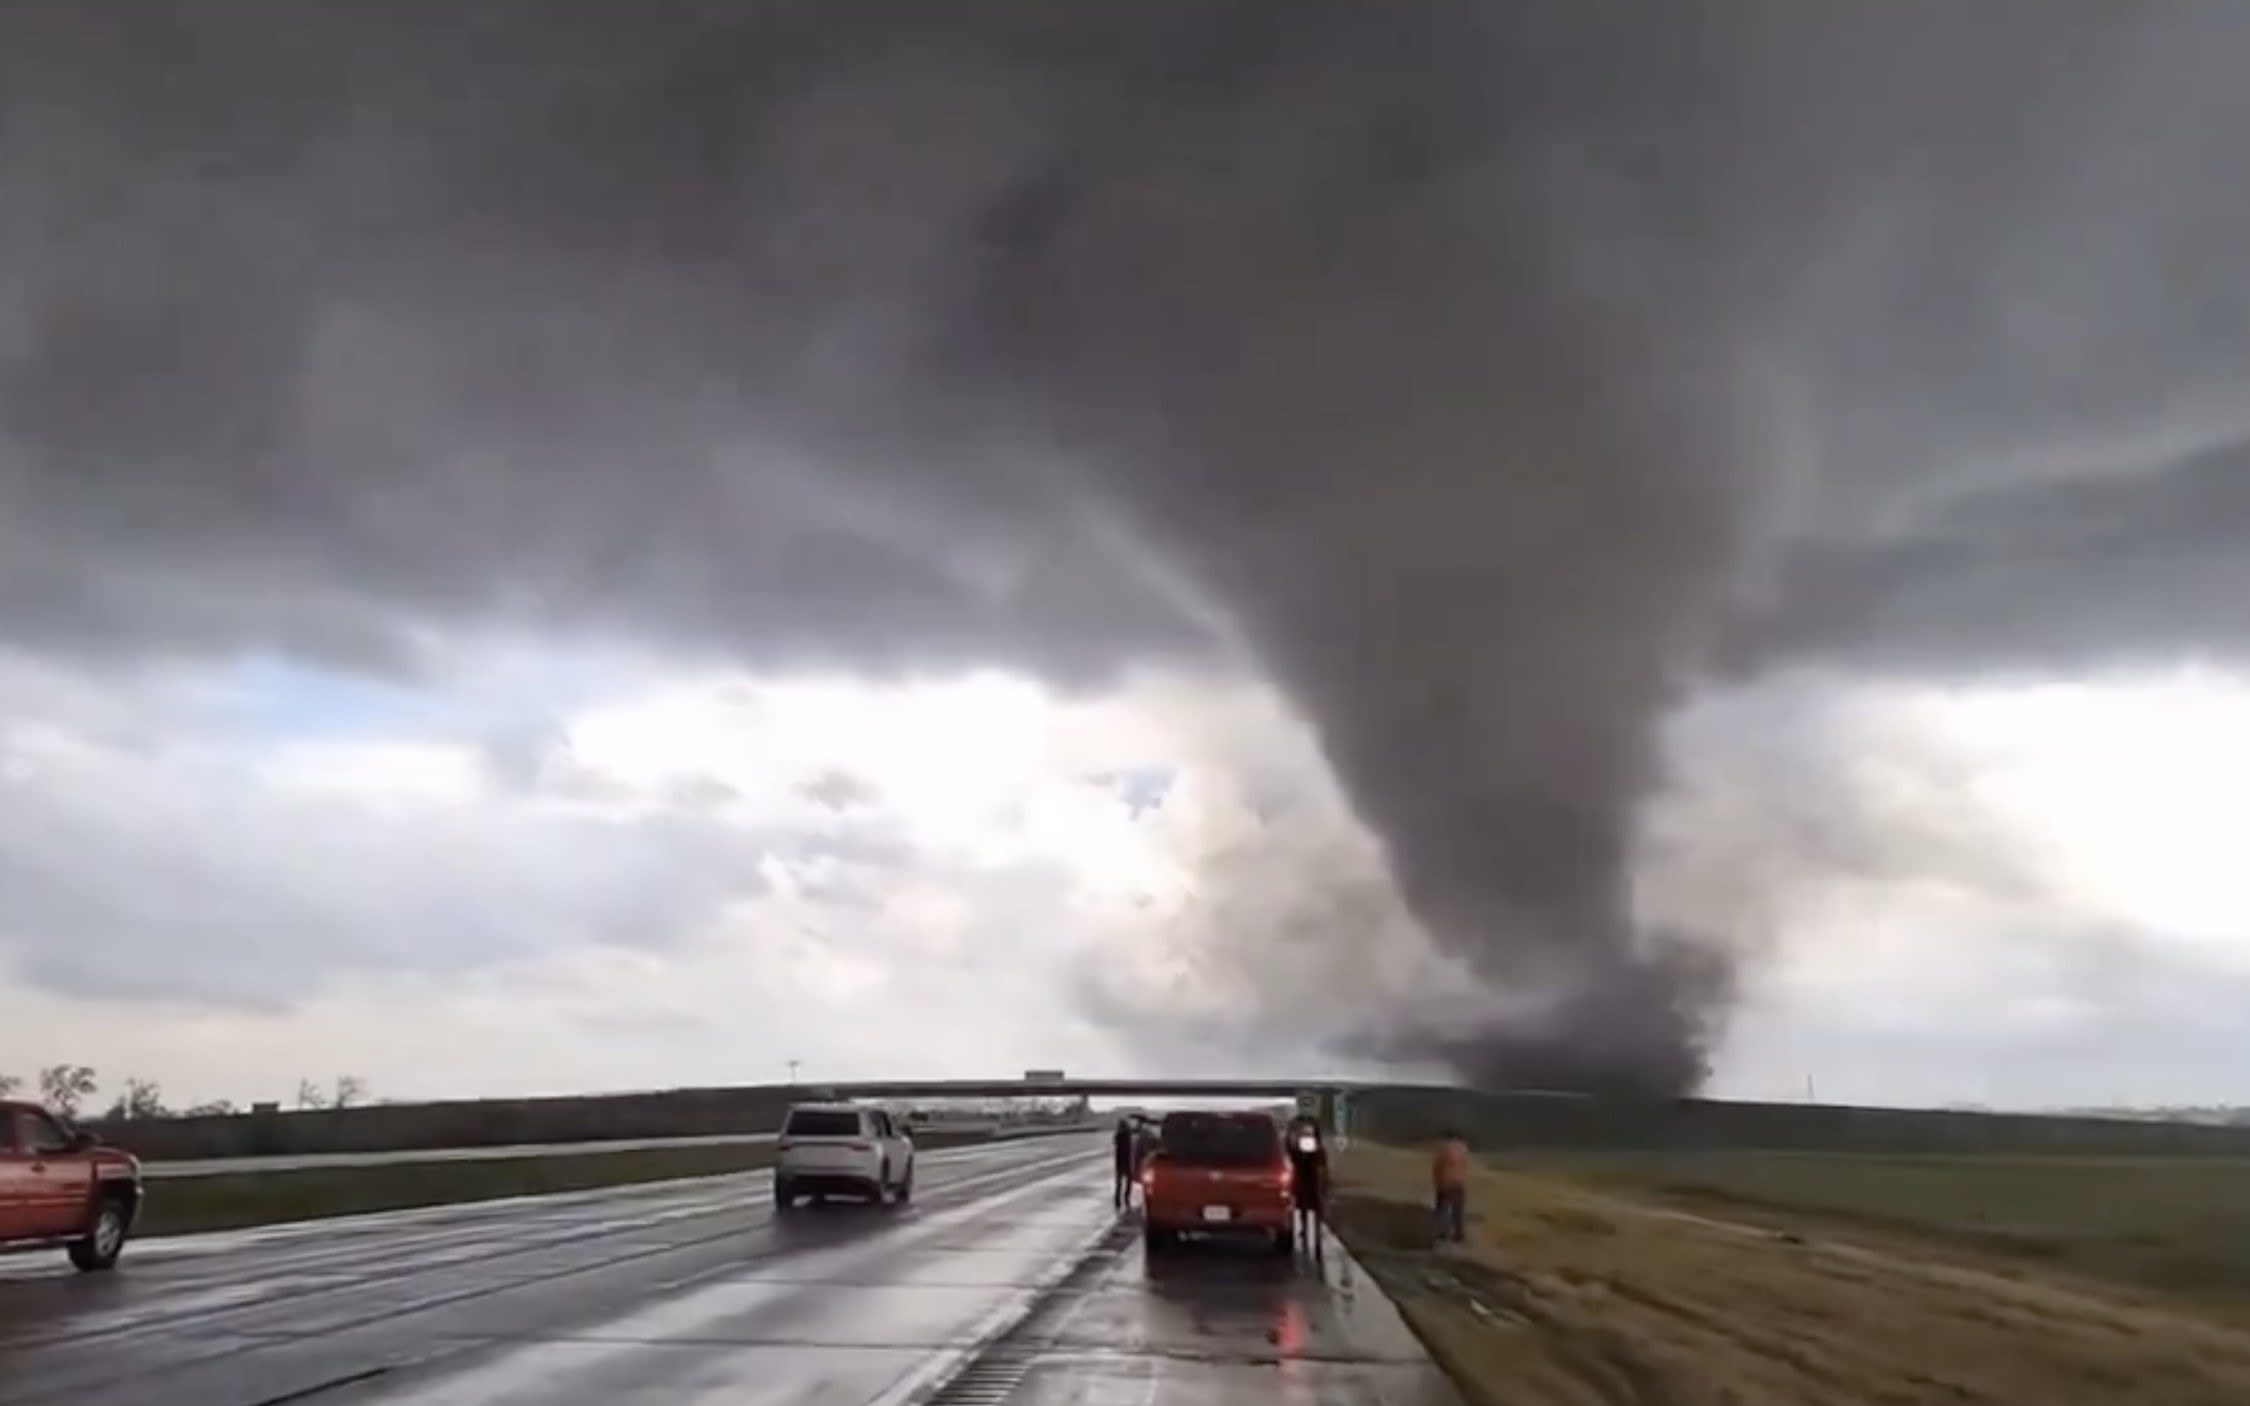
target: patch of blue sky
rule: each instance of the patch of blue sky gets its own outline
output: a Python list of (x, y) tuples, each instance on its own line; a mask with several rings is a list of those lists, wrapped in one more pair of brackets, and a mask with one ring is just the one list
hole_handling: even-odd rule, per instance
[(612, 694), (636, 677), (629, 660), (582, 652), (501, 648), (437, 658), (428, 672), (416, 677), (390, 676), (330, 668), (271, 653), (245, 655), (225, 665), (194, 688), (195, 706), (209, 724), (237, 737), (272, 741), (444, 735), (480, 735), (494, 729), (548, 723)]
[(1159, 765), (1143, 765), (1116, 769), (1102, 773), (1092, 779), (1112, 792), (1125, 804), (1130, 815), (1136, 819), (1146, 812), (1158, 809), (1162, 806), (1176, 780), (1177, 769)]
[(297, 740), (424, 732), (452, 724), (453, 701), (414, 682), (312, 666), (283, 657), (262, 654), (242, 657), (226, 666), (198, 692), (213, 721), (230, 732), (263, 738)]

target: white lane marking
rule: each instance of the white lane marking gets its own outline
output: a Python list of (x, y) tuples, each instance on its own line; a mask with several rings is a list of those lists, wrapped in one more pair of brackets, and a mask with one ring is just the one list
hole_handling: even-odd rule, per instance
[[(311, 1295), (360, 1286), (400, 1276), (377, 1275), (370, 1281), (363, 1265), (339, 1266), (359, 1272), (315, 1276), (269, 1272), (255, 1280), (187, 1295), (185, 1308), (170, 1295), (162, 1303), (103, 1318), (67, 1335), (74, 1341), (100, 1339), (126, 1332), (179, 1327), (180, 1322), (283, 1296), (275, 1291), (292, 1286)], [(1001, 1191), (981, 1194), (969, 1205), (900, 1222), (909, 1243), (946, 1231), (963, 1220), (989, 1212), (997, 1195), (1024, 1195), (1032, 1188), (1083, 1176), (1089, 1155), (1083, 1151), (980, 1170), (942, 1181), (930, 1189), (945, 1196), (998, 1183)], [(895, 1235), (814, 1252), (820, 1264), (869, 1256), (875, 1251), (894, 1248)], [(715, 1278), (733, 1279), (741, 1273), (741, 1265), (729, 1265), (665, 1285), (665, 1290), (688, 1287)], [(422, 1301), (388, 1305), (380, 1317), (397, 1317), (461, 1297), (449, 1294)], [(480, 1292), (503, 1292), (518, 1285), (502, 1284)], [(547, 1371), (563, 1370), (559, 1364), (537, 1363)]]
[[(134, 1256), (222, 1252), (267, 1245), (275, 1241), (360, 1233), (452, 1219), (481, 1219), (491, 1212), (503, 1213), (528, 1205), (558, 1208), (606, 1200), (657, 1199), (664, 1194), (696, 1189), (716, 1192), (738, 1182), (757, 1184), (741, 1204), (756, 1205), (770, 1201), (770, 1168), (757, 1168), (739, 1172), (644, 1182), (572, 1191), (467, 1201), (389, 1211), (277, 1223), (245, 1229), (144, 1238), (132, 1241)], [(973, 1160), (1028, 1144), (1032, 1139), (1013, 1139), (919, 1153), (917, 1159), (923, 1166)]]
[[(715, 1272), (708, 1282), (570, 1336), (564, 1353), (548, 1342), (513, 1347), (467, 1371), (445, 1376), (418, 1388), (400, 1388), (414, 1398), (464, 1403), (547, 1399), (539, 1393), (561, 1378), (578, 1378), (606, 1363), (649, 1350), (650, 1345), (685, 1339), (743, 1312), (747, 1306), (741, 1276), (745, 1266), (733, 1265)], [(946, 1190), (996, 1181), (1008, 1183), (965, 1204), (900, 1223), (903, 1236), (886, 1236), (805, 1252), (790, 1260), (799, 1273), (895, 1255), (903, 1248), (991, 1215), (999, 1202), (1035, 1196), (1057, 1185), (1084, 1182), (1093, 1157), (1081, 1152), (1059, 1168), (1051, 1161), (1024, 1168), (1004, 1168), (947, 1184)], [(969, 1340), (981, 1343), (1019, 1319), (1029, 1306), (1053, 1284), (1055, 1272), (1043, 1273), (1036, 1287), (1020, 1291), (970, 1330)], [(1109, 1229), (1104, 1220), (1074, 1253), (1066, 1246), (1061, 1271), (1066, 1274)], [(955, 1370), (966, 1358), (955, 1351), (936, 1355)], [(801, 1283), (770, 1286), (776, 1295), (804, 1291)], [(1027, 1171), (1035, 1174), (1030, 1181), (1018, 1181)]]
[[(521, 1246), (532, 1228), (572, 1240), (635, 1231), (689, 1219), (772, 1206), (772, 1178), (762, 1171), (667, 1184), (674, 1193), (665, 1197), (633, 1197), (647, 1186), (566, 1193), (557, 1197), (522, 1197), (420, 1208), (414, 1213), (378, 1213), (364, 1217), (343, 1217), (179, 1238), (174, 1242), (144, 1242), (143, 1250), (194, 1256), (262, 1248), (276, 1255), (311, 1255), (312, 1260), (349, 1260), (362, 1271), (399, 1259), (425, 1264), (434, 1258), (473, 1258), (489, 1246)], [(571, 1210), (610, 1210), (611, 1215), (571, 1215)], [(963, 1157), (943, 1160), (943, 1166), (980, 1161)], [(548, 1215), (514, 1215), (524, 1209)], [(1043, 1163), (1026, 1161), (1024, 1169)]]
[[(483, 1243), (464, 1239), (503, 1228), (510, 1232), (495, 1243), (519, 1243), (524, 1221), (514, 1214), (527, 1208), (563, 1213), (541, 1216), (537, 1222), (569, 1236), (593, 1236), (741, 1209), (752, 1210), (771, 1206), (771, 1170), (760, 1168), (746, 1172), (485, 1200), (273, 1224), (234, 1230), (135, 1239), (128, 1245), (126, 1262), (182, 1260), (259, 1251), (280, 1254), (302, 1251), (321, 1262), (363, 1247), (339, 1242), (381, 1239), (389, 1243), (363, 1248), (381, 1251), (387, 1260), (413, 1257), (425, 1249)], [(993, 1159), (1035, 1140), (1026, 1138), (929, 1151), (918, 1155), (923, 1165), (942, 1166)], [(0, 1257), (0, 1279), (52, 1278), (53, 1267), (45, 1257)], [(568, 1211), (605, 1202), (614, 1203), (619, 1214), (597, 1220), (572, 1220)], [(1029, 1157), (1000, 1170), (1019, 1175), (1051, 1164), (1048, 1157)], [(261, 1266), (269, 1279), (275, 1270), (304, 1268), (302, 1262)], [(695, 1198), (673, 1206), (666, 1201), (685, 1192)], [(422, 1235), (399, 1238), (396, 1232), (422, 1228)], [(963, 1185), (957, 1180), (931, 1190)]]
[(939, 1350), (905, 1373), (870, 1402), (868, 1406), (904, 1406), (929, 1399), (964, 1372), (993, 1345), (1027, 1320), (1045, 1296), (1079, 1267), (1110, 1232), (1115, 1222), (1099, 1219), (1081, 1241), (1061, 1255), (1049, 1269), (1005, 1299), (971, 1328), (963, 1345)]

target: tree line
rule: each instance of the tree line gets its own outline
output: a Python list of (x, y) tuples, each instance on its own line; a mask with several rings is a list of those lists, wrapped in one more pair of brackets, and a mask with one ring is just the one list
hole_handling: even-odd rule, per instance
[[(65, 1063), (42, 1068), (29, 1085), (19, 1077), (0, 1073), (0, 1098), (14, 1097), (29, 1087), (35, 1088), (38, 1101), (54, 1112), (76, 1120), (82, 1110), (97, 1106), (101, 1083), (97, 1070), (89, 1066)], [(101, 1120), (110, 1121), (225, 1115), (242, 1111), (230, 1101), (220, 1100), (175, 1109), (166, 1104), (158, 1081), (130, 1076), (117, 1089)], [(299, 1110), (343, 1109), (369, 1102), (366, 1080), (354, 1075), (340, 1075), (328, 1084), (302, 1078), (297, 1089), (293, 1106)]]

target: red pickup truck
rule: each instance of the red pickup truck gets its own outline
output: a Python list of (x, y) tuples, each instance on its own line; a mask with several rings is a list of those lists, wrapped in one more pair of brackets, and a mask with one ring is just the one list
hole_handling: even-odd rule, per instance
[(70, 1127), (36, 1105), (0, 1100), (0, 1251), (45, 1247), (65, 1247), (73, 1264), (86, 1272), (106, 1270), (115, 1264), (140, 1213), (142, 1184), (138, 1159)]

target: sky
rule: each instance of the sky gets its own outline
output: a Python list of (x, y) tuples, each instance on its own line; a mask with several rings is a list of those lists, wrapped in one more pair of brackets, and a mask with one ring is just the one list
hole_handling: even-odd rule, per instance
[(398, 1099), (819, 1078), (1097, 1072), (1379, 1075), (1915, 1105), (2228, 1102), (2250, 1040), (2250, 887), (2230, 849), (2250, 786), (2250, 195), (2231, 175), (2250, 19), (2189, 4), (1987, 6), (1969, 23), (1918, 5), (1676, 6), (1627, 29), (1571, 5), (1238, 5), (805, 10), (735, 6), (147, 4), (130, 13), (35, 0), (0, 21), (0, 1076), (64, 1060), (160, 1081), (173, 1103), (272, 1098), (345, 1072)]

